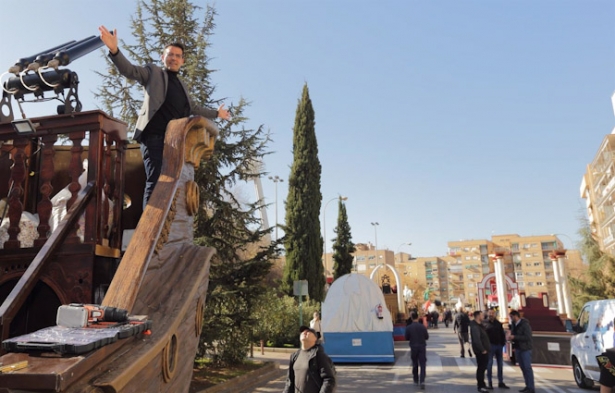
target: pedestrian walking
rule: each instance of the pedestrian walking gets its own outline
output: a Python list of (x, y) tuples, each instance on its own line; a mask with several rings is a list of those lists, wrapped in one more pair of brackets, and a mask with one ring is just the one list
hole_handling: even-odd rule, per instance
[[(461, 358), (465, 358), (465, 344), (469, 342), (469, 335), (468, 331), (470, 322), (469, 318), (463, 306), (456, 315), (453, 328), (455, 333), (456, 332), (459, 340), (461, 353)], [(471, 349), (468, 349), (469, 356), (472, 357), (472, 353)]]
[(444, 313), (444, 315), (443, 320), (444, 318), (445, 327), (447, 327), (447, 329), (449, 325), (452, 321), (452, 313), (450, 309), (446, 309), (446, 310)]
[(418, 314), (413, 311), (410, 316), (411, 322), (406, 326), (405, 335), (405, 339), (409, 341), (412, 364), (412, 371), (414, 384), (421, 387), (421, 389), (425, 389), (426, 368), (426, 342), (429, 338), (428, 332), (425, 326), (418, 321)]
[(487, 380), (488, 384), (487, 389), (493, 389), (492, 378), (492, 370), (494, 356), (497, 363), (497, 368), (498, 388), (509, 389), (509, 387), (503, 382), (503, 349), (506, 342), (506, 336), (501, 322), (497, 319), (495, 310), (491, 309), (487, 313), (487, 318), (482, 322), (489, 337), (490, 345), (490, 349), (487, 367)]
[(519, 392), (526, 393), (535, 393), (534, 375), (531, 364), (532, 348), (532, 331), (529, 322), (525, 319), (520, 317), (519, 311), (514, 310), (509, 313), (509, 315), (511, 322), (511, 330), (507, 339), (512, 342), (512, 346), (515, 352), (515, 358), (522, 371), (526, 387)]
[(491, 345), (490, 342), (489, 337), (483, 324), (483, 311), (475, 311), (473, 315), (474, 319), (470, 323), (470, 328), (472, 347), (476, 356), (477, 368), (476, 372), (477, 388), (478, 392), (487, 393), (485, 381), (485, 372), (487, 368), (488, 358)]
[(321, 346), (317, 344), (317, 336), (315, 330), (306, 326), (300, 326), (300, 338), (301, 348), (291, 355), (287, 375), (286, 381), (283, 393), (330, 393), (334, 392), (336, 384), (336, 377), (332, 361)]

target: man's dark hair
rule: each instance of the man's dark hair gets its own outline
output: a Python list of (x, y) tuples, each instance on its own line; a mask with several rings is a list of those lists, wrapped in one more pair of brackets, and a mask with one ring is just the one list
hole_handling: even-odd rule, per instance
[(474, 311), (473, 315), (474, 317), (475, 318), (483, 312), (481, 311)]
[(512, 316), (510, 317), (515, 316), (520, 317), (520, 313), (516, 310), (512, 310), (511, 312), (510, 310), (509, 316)]
[(416, 311), (412, 311), (410, 316), (412, 320), (416, 320), (418, 319), (418, 315)]
[(167, 44), (164, 49), (166, 50), (166, 48), (173, 46), (171, 47), (175, 47), (180, 48), (182, 50), (182, 54), (184, 54), (185, 50), (185, 46), (182, 43), (178, 42), (174, 42)]

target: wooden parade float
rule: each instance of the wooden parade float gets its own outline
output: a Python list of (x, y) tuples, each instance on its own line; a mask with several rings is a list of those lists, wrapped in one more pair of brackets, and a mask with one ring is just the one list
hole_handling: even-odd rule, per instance
[[(199, 207), (199, 193), (193, 174), (201, 159), (211, 157), (218, 130), (212, 122), (199, 116), (171, 121), (167, 129), (162, 173), (149, 202), (141, 215), (140, 200), (144, 184), (142, 163), (137, 147), (128, 144), (126, 124), (100, 111), (88, 111), (30, 119), (36, 130), (30, 134), (19, 133), (8, 120), (0, 123), (0, 197), (6, 197), (6, 212), (0, 232), (0, 326), (3, 354), (0, 358), (0, 392), (188, 392), (194, 360), (202, 327), (211, 258), (215, 249), (193, 245), (193, 217)], [(151, 323), (146, 329), (128, 337), (115, 339), (95, 349), (69, 352), (61, 350), (63, 337), (51, 346), (28, 346), (19, 339), (56, 325), (58, 307), (71, 303), (93, 304), (127, 310), (130, 315), (145, 316)], [(70, 146), (55, 144), (61, 134)], [(129, 242), (125, 233), (133, 233)], [(80, 331), (87, 335), (89, 326)]]

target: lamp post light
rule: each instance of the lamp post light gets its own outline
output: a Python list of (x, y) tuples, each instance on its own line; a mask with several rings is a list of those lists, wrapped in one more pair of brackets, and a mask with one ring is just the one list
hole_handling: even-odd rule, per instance
[[(406, 242), (408, 243), (403, 243), (398, 246), (397, 250), (397, 254), (401, 253), (400, 252), (401, 247), (405, 245), (410, 246), (413, 244), (410, 242)], [(401, 255), (400, 255), (399, 259), (399, 263), (401, 263), (402, 262)]]
[(377, 243), (377, 226), (379, 226), (379, 223), (377, 222), (371, 222), (371, 225), (374, 226), (375, 236), (375, 255), (376, 259), (375, 263), (378, 264)]
[(278, 199), (277, 186), (279, 182), (283, 182), (284, 180), (278, 176), (277, 175), (267, 177), (275, 183), (275, 239), (277, 243), (278, 237)]
[(324, 262), (325, 276), (328, 272), (328, 265), (326, 257), (327, 244), (326, 243), (326, 210), (329, 203), (335, 200), (345, 201), (349, 198), (341, 195), (333, 198), (328, 201), (327, 202), (323, 210), (323, 256)]

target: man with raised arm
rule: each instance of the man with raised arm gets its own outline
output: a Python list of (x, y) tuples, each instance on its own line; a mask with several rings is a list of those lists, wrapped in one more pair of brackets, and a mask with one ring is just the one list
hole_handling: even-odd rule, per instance
[(141, 66), (134, 65), (123, 55), (118, 46), (117, 29), (111, 33), (105, 26), (99, 26), (100, 38), (109, 50), (109, 56), (121, 75), (136, 81), (144, 87), (144, 99), (135, 127), (134, 139), (140, 142), (146, 176), (146, 184), (143, 197), (143, 210), (150, 197), (161, 172), (165, 134), (168, 123), (172, 120), (187, 117), (191, 115), (198, 115), (211, 119), (221, 118), (225, 120), (230, 120), (230, 113), (225, 109), (223, 103), (217, 110), (200, 106), (193, 102), (188, 93), (188, 89), (178, 74), (184, 62), (184, 45), (178, 42), (170, 43), (165, 47), (161, 57), (162, 67), (152, 63)]

